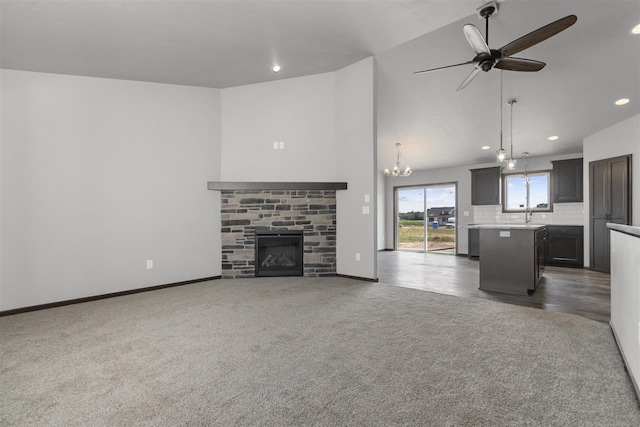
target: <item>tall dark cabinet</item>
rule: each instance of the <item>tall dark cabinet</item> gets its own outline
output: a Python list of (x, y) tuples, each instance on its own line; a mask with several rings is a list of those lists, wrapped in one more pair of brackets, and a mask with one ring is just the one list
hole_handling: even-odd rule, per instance
[(590, 192), (590, 265), (593, 270), (610, 273), (610, 243), (609, 230), (606, 225), (607, 223), (630, 224), (631, 218), (631, 155), (589, 162)]

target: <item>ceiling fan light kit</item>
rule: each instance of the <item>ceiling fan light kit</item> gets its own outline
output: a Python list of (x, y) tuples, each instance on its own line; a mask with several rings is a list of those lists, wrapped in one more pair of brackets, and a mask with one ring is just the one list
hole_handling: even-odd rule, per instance
[(577, 20), (576, 15), (569, 15), (535, 30), (505, 45), (499, 49), (490, 49), (488, 45), (489, 37), (489, 18), (497, 13), (499, 5), (495, 2), (490, 2), (477, 9), (478, 17), (485, 19), (485, 36), (483, 37), (479, 30), (472, 24), (466, 24), (463, 28), (464, 35), (476, 55), (472, 60), (462, 63), (419, 71), (413, 73), (418, 74), (464, 65), (473, 64), (474, 68), (458, 87), (457, 92), (463, 89), (482, 71), (487, 72), (494, 68), (511, 71), (535, 72), (543, 68), (547, 65), (543, 62), (529, 59), (511, 57), (515, 54), (539, 43), (551, 37), (573, 25)]

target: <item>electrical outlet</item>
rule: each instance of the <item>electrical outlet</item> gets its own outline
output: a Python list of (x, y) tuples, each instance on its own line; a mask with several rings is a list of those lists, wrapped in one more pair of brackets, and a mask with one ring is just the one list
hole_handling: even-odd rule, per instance
[(369, 206), (363, 206), (362, 209), (362, 214), (367, 215), (368, 215), (370, 211), (369, 210)]
[(355, 259), (356, 261), (360, 261), (361, 257), (360, 258), (360, 253), (355, 253)]
[(146, 268), (149, 269), (153, 269), (153, 260), (147, 260), (146, 263)]
[(279, 141), (279, 149), (283, 150), (285, 148), (284, 141)]

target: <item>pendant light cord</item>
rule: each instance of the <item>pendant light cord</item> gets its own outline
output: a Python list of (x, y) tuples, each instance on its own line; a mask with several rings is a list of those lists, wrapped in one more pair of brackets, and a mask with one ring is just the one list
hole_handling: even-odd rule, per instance
[(503, 70), (500, 70), (500, 150), (503, 150)]
[(509, 102), (510, 106), (511, 117), (510, 130), (511, 150), (511, 159), (513, 159), (513, 105), (515, 102), (515, 100), (512, 100)]

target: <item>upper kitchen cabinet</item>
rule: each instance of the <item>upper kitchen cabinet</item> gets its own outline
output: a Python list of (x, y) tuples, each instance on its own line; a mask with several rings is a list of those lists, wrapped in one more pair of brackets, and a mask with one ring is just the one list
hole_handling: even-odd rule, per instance
[(583, 158), (555, 161), (552, 162), (553, 166), (552, 179), (552, 193), (553, 203), (583, 202)]
[(489, 167), (491, 168), (471, 169), (472, 205), (500, 205), (500, 183), (501, 167)]

